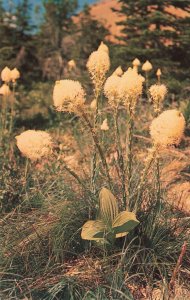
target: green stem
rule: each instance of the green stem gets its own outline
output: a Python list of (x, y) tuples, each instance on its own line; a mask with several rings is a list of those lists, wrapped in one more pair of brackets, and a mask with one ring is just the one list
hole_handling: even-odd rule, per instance
[(115, 123), (115, 135), (117, 146), (118, 159), (120, 171), (121, 173), (122, 188), (123, 204), (124, 208), (126, 208), (126, 191), (125, 180), (126, 182), (125, 173), (125, 169), (123, 156), (122, 151), (122, 149), (120, 137), (120, 133), (118, 123), (118, 105), (115, 111), (114, 119)]
[(131, 184), (132, 170), (132, 165), (133, 157), (132, 153), (133, 139), (133, 132), (134, 124), (133, 120), (132, 115), (133, 114), (129, 113), (129, 117), (127, 127), (126, 144), (126, 158), (127, 166), (126, 170), (127, 180), (127, 201), (128, 199), (127, 207), (125, 208), (129, 207), (130, 197)]
[(85, 122), (90, 130), (94, 143), (99, 153), (103, 166), (105, 170), (108, 181), (109, 187), (111, 190), (111, 178), (110, 178), (108, 166), (102, 149), (100, 145), (98, 137), (95, 130), (89, 120), (87, 116), (83, 110), (82, 115), (82, 116)]

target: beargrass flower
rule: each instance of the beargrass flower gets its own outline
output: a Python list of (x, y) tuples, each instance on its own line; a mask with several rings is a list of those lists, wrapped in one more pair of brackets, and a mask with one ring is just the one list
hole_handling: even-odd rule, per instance
[(20, 72), (16, 69), (18, 68), (13, 68), (15, 69), (11, 70), (11, 78), (12, 82), (16, 82), (16, 80), (20, 78)]
[(159, 68), (156, 73), (156, 74), (159, 78), (162, 74), (161, 69)]
[(104, 93), (105, 95), (108, 99), (108, 101), (111, 107), (116, 108), (120, 102), (121, 100), (120, 94), (119, 87), (121, 81), (121, 77), (118, 76), (113, 74), (112, 76), (108, 77), (105, 83), (104, 88)]
[(91, 76), (91, 78), (95, 86), (95, 90), (99, 92), (105, 80), (105, 75), (109, 69), (110, 67), (110, 60), (108, 52), (104, 50), (99, 49), (99, 50), (92, 52), (87, 62), (87, 68)]
[(56, 107), (57, 111), (63, 111), (73, 113), (80, 114), (81, 109), (83, 109), (85, 101), (85, 92), (80, 82), (71, 80), (59, 80), (61, 81), (56, 81), (53, 92), (53, 96), (54, 106)]
[(121, 78), (119, 86), (119, 90), (120, 100), (121, 98), (124, 105), (125, 105), (129, 113), (133, 115), (135, 112), (136, 104), (138, 100), (139, 97), (141, 96), (143, 88), (144, 77), (143, 77), (137, 73), (137, 71), (135, 69), (129, 68), (123, 75)]
[(109, 127), (107, 122), (107, 118), (105, 119), (104, 120), (101, 126), (101, 130), (105, 131), (109, 130)]
[(161, 113), (158, 117), (153, 120), (150, 126), (150, 134), (152, 139), (155, 146), (162, 148), (162, 147), (166, 147), (172, 145), (179, 145), (180, 142), (183, 136), (185, 127), (185, 119), (182, 113), (175, 109), (171, 109), (173, 110), (167, 110)]
[(7, 67), (6, 67), (2, 70), (1, 75), (1, 77), (2, 81), (3, 81), (7, 83), (11, 81), (11, 70)]
[(28, 158), (34, 161), (42, 158), (43, 157), (47, 157), (51, 154), (52, 150), (52, 139), (50, 135), (46, 132), (42, 131), (31, 130), (27, 130), (19, 135), (20, 136), (16, 136), (17, 146), (23, 155)]
[(137, 58), (135, 58), (132, 63), (133, 65), (133, 67), (137, 67), (138, 68), (139, 67), (141, 63), (139, 59)]
[(156, 84), (152, 85), (149, 89), (150, 95), (152, 99), (154, 107), (155, 112), (159, 112), (161, 108), (162, 104), (167, 93), (167, 89), (165, 85), (163, 84)]
[(142, 66), (142, 70), (146, 72), (148, 72), (152, 70), (152, 68), (153, 68), (151, 63), (147, 60)]
[(8, 85), (7, 84), (3, 84), (0, 88), (0, 95), (7, 96), (9, 96), (11, 93), (11, 91)]
[(70, 70), (75, 69), (76, 68), (76, 64), (74, 60), (73, 59), (69, 61), (68, 62), (68, 66)]

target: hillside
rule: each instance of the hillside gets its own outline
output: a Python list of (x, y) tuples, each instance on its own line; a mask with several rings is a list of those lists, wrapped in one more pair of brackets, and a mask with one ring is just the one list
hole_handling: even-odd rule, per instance
[[(92, 9), (91, 8), (91, 13), (92, 17), (100, 21), (101, 22), (109, 29), (110, 33), (109, 40), (113, 41), (117, 41), (116, 40), (115, 36), (120, 36), (121, 32), (122, 26), (117, 25), (116, 23), (123, 20), (123, 16), (118, 13), (114, 12), (113, 12), (112, 8), (116, 9), (116, 10), (120, 8), (120, 3), (116, 0), (103, 0), (91, 5)], [(186, 17), (187, 13), (179, 9), (175, 9), (174, 7), (169, 7), (168, 11), (175, 16), (182, 17)]]

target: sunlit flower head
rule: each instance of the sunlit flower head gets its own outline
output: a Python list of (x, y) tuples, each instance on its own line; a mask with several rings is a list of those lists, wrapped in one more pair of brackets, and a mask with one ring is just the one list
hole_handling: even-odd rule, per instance
[(18, 79), (20, 78), (20, 72), (16, 69), (18, 68), (13, 68), (15, 69), (11, 70), (11, 81), (14, 82)]
[(141, 63), (139, 59), (137, 58), (135, 58), (132, 63), (134, 67), (139, 67)]
[(2, 70), (1, 75), (1, 77), (2, 81), (3, 81), (7, 83), (11, 81), (11, 70), (7, 67), (6, 67)]
[(152, 85), (149, 89), (150, 95), (152, 99), (154, 107), (154, 110), (157, 112), (159, 112), (161, 108), (163, 101), (167, 93), (167, 89), (165, 85), (163, 84), (156, 84)]
[(156, 73), (156, 74), (159, 78), (162, 74), (161, 69), (159, 68)]
[(0, 88), (0, 95), (7, 96), (9, 96), (11, 93), (11, 91), (8, 85), (7, 84), (3, 84)]
[(146, 72), (148, 72), (152, 70), (152, 68), (153, 68), (151, 63), (147, 60), (142, 66), (142, 70)]
[(29, 130), (28, 130), (18, 135), (20, 136), (16, 136), (17, 146), (23, 155), (28, 158), (35, 161), (43, 157), (47, 157), (51, 154), (52, 150), (52, 140), (51, 136), (47, 133), (43, 131)]
[(135, 112), (136, 103), (137, 103), (139, 97), (141, 96), (143, 88), (144, 77), (143, 77), (137, 73), (138, 72), (134, 69), (130, 68), (122, 75), (121, 80), (119, 86), (119, 91), (120, 97), (128, 110), (131, 114), (134, 114)]
[(104, 93), (105, 95), (108, 99), (108, 101), (111, 106), (112, 107), (116, 108), (121, 101), (120, 93), (119, 88), (120, 83), (122, 78), (116, 75), (111, 75), (113, 76), (108, 77), (105, 83), (104, 88)]
[(178, 145), (180, 142), (183, 136), (185, 127), (185, 120), (183, 114), (179, 111), (174, 109), (172, 110), (167, 110), (161, 113), (158, 117), (153, 120), (150, 126), (150, 134), (154, 144), (155, 145), (159, 147), (166, 147), (170, 145)]
[(69, 69), (75, 69), (76, 68), (76, 64), (74, 60), (73, 59), (69, 61), (68, 60), (68, 65)]
[(101, 130), (105, 131), (109, 130), (109, 127), (107, 122), (107, 118), (105, 119), (104, 120), (101, 126)]
[(99, 50), (92, 52), (92, 53), (89, 58), (87, 63), (87, 67), (91, 76), (93, 82), (96, 90), (100, 90), (102, 86), (105, 79), (105, 75), (107, 71), (108, 71), (110, 67), (110, 62), (109, 55), (106, 51), (100, 50)]
[(85, 92), (80, 82), (71, 80), (59, 80), (61, 81), (56, 81), (53, 92), (53, 97), (54, 105), (58, 111), (75, 112), (73, 113), (80, 114), (80, 110), (83, 108), (85, 101)]
[(98, 51), (105, 51), (108, 55), (109, 53), (109, 49), (107, 45), (103, 43), (103, 40), (98, 48)]
[(115, 71), (114, 71), (112, 75), (122, 76), (123, 75), (123, 71), (120, 65), (119, 67), (117, 67)]

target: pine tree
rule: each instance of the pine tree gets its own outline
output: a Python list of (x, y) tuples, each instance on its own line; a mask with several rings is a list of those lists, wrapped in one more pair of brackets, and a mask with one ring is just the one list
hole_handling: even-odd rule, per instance
[[(183, 18), (178, 17), (171, 12), (170, 8), (181, 9), (186, 12), (190, 12), (190, 0), (122, 0), (118, 0), (121, 4), (121, 8), (119, 12), (127, 18), (117, 24), (124, 26), (122, 32), (124, 36), (120, 37), (121, 41), (128, 47), (123, 47), (123, 55), (128, 58), (132, 59), (136, 56), (144, 60), (147, 59), (161, 60), (162, 58), (170, 60), (175, 57), (175, 58), (180, 49), (182, 52), (183, 44), (187, 45), (187, 35), (184, 34), (184, 29), (189, 23), (190, 18), (187, 16)], [(178, 60), (182, 58), (178, 58)]]

